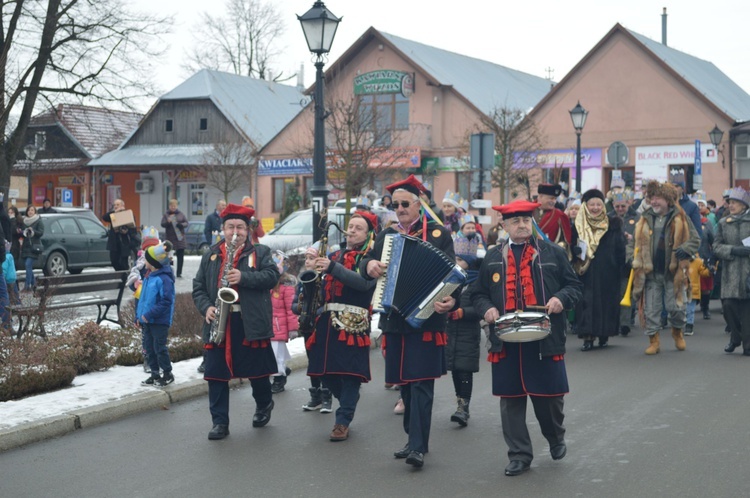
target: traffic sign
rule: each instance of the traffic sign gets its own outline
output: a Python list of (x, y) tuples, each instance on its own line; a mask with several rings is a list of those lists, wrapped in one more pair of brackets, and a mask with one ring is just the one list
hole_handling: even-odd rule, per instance
[(62, 199), (61, 203), (62, 207), (72, 207), (73, 205), (73, 193), (72, 189), (68, 189), (64, 188), (61, 193), (62, 193)]
[(492, 207), (492, 202), (491, 200), (479, 199), (475, 199), (470, 202), (470, 206), (475, 209), (490, 208)]
[(627, 164), (629, 157), (629, 152), (627, 146), (623, 142), (619, 141), (614, 141), (609, 147), (607, 153), (607, 159), (608, 163), (616, 169)]

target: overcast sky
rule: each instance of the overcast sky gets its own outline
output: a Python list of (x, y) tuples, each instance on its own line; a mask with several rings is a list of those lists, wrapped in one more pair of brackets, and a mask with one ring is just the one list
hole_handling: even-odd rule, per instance
[[(553, 69), (552, 79), (559, 81), (591, 50), (616, 23), (657, 41), (661, 41), (662, 8), (668, 8), (668, 46), (713, 63), (750, 94), (750, 42), (747, 0), (682, 0), (678, 1), (630, 0), (532, 0), (520, 1), (478, 0), (449, 1), (445, 0), (326, 0), (325, 5), (336, 15), (343, 18), (333, 44), (330, 61), (334, 61), (371, 26), (388, 33), (451, 51), (492, 62), (541, 77), (547, 77), (547, 68)], [(166, 40), (170, 46), (169, 56), (156, 75), (162, 90), (168, 91), (189, 77), (180, 67), (186, 48), (193, 42), (189, 32), (209, 4), (204, 0), (134, 0), (133, 5), (140, 10), (175, 14), (176, 22), (173, 32)], [(314, 81), (314, 68), (296, 14), (302, 14), (312, 6), (313, 0), (271, 0), (278, 6), (286, 23), (286, 35), (278, 41), (284, 56), (274, 64), (274, 72), (294, 73), (304, 64), (306, 86)], [(220, 9), (223, 0), (210, 2), (212, 14)]]

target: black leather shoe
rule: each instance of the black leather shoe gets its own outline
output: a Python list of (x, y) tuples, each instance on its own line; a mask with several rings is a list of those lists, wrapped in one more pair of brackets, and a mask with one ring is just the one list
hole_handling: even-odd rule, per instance
[(512, 460), (505, 469), (505, 476), (516, 476), (530, 469), (530, 464), (520, 461), (516, 460)]
[(273, 399), (264, 409), (257, 408), (255, 413), (253, 417), (253, 421), (252, 423), (253, 427), (262, 427), (266, 425), (270, 421), (271, 417), (271, 413), (274, 407)]
[(567, 450), (566, 444), (563, 442), (556, 445), (549, 450), (553, 460), (561, 460), (566, 456)]
[(411, 452), (411, 451), (408, 444), (408, 442), (403, 448), (395, 452), (394, 453), (394, 457), (398, 459), (403, 459), (408, 457)]
[(594, 346), (593, 343), (593, 341), (585, 340), (582, 347), (579, 349), (584, 352), (592, 350)]
[(724, 351), (727, 353), (732, 353), (739, 345), (740, 344), (735, 344), (731, 342), (724, 348)]
[(621, 326), (620, 329), (620, 335), (625, 336), (627, 336), (630, 332), (630, 327), (628, 326)]
[(598, 343), (599, 348), (606, 348), (608, 345), (608, 339), (603, 339), (605, 340), (600, 339)]
[(420, 452), (416, 451), (411, 451), (406, 459), (406, 463), (420, 469), (424, 464), (424, 454)]
[(224, 438), (229, 435), (228, 425), (222, 425), (218, 424), (214, 425), (208, 435), (208, 440), (219, 440)]

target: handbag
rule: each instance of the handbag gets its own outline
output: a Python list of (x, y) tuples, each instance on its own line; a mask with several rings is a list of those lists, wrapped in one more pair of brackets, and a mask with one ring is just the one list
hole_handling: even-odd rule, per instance
[(38, 244), (32, 244), (31, 251), (32, 254), (37, 256), (42, 254), (43, 250), (43, 246), (41, 244), (37, 245)]

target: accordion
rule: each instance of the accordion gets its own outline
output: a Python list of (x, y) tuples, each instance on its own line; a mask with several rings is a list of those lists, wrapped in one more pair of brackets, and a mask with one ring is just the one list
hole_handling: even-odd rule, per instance
[(379, 279), (373, 296), (372, 305), (374, 311), (389, 313), (394, 311), (404, 318), (411, 327), (418, 328), (434, 313), (434, 303), (449, 295), (466, 281), (466, 273), (452, 260), (441, 251), (430, 244), (414, 237), (401, 234), (389, 234), (385, 236), (381, 262), (388, 265), (385, 274)]

